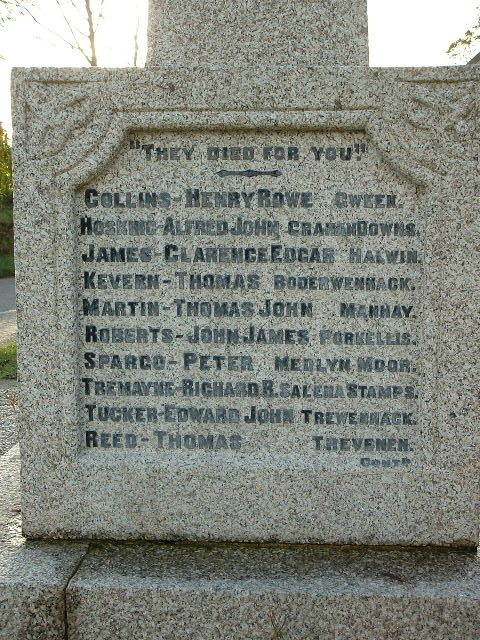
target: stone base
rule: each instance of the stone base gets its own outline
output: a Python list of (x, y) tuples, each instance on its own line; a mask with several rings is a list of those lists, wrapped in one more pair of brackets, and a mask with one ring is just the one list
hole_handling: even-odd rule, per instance
[(20, 534), (18, 466), (19, 459), (18, 449), (14, 448), (0, 459), (0, 640), (127, 640), (233, 639), (358, 640), (362, 639), (477, 640), (480, 636), (480, 563), (476, 554), (434, 550), (399, 550), (345, 549), (304, 546), (288, 547), (249, 545), (165, 545), (154, 543), (52, 543), (25, 541)]
[(477, 640), (480, 636), (480, 571), (475, 555), (434, 552), (387, 551), (229, 546), (183, 546), (140, 545), (126, 546), (102, 545), (90, 551), (67, 591), (67, 607), (71, 640), (186, 639), (284, 639), (299, 640), (422, 639)]
[(64, 640), (66, 615), (65, 606), (65, 590), (70, 578), (87, 552), (89, 546), (84, 543), (54, 543), (26, 541), (21, 534), (20, 497), (20, 455), (18, 444), (0, 458), (0, 640)]

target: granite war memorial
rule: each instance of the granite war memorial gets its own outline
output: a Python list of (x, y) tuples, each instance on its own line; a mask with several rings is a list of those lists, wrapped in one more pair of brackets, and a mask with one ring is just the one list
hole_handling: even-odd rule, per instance
[[(477, 637), (480, 630), (478, 567), (473, 553), (478, 544), (478, 221), (477, 204), (479, 72), (475, 66), (419, 69), (369, 69), (366, 3), (349, 1), (173, 2), (150, 0), (149, 60), (146, 69), (16, 69), (13, 76), (16, 245), (21, 395), (22, 525), (25, 537), (47, 540), (26, 545), (71, 546), (71, 565), (65, 565), (57, 637), (76, 638), (258, 638), (269, 637), (384, 638)], [(149, 593), (140, 622), (139, 605)]]

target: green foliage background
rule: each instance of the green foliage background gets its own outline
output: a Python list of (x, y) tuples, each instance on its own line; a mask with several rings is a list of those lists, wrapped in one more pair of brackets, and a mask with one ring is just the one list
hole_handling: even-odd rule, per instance
[(12, 162), (12, 153), (7, 134), (0, 123), (0, 204), (8, 204), (13, 202)]
[(13, 194), (12, 171), (12, 153), (7, 134), (0, 124), (0, 277), (9, 277), (14, 276), (13, 235)]

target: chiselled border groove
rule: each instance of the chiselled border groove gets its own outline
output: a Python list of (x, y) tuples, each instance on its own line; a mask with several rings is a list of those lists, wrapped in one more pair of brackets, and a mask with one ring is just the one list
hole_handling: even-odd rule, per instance
[(166, 113), (193, 114), (208, 114), (212, 117), (219, 114), (246, 114), (258, 116), (267, 113), (285, 114), (290, 115), (293, 113), (303, 114), (307, 113), (312, 115), (319, 114), (354, 114), (374, 111), (379, 107), (372, 103), (358, 106), (350, 105), (346, 108), (341, 107), (332, 109), (320, 108), (315, 108), (310, 105), (306, 106), (299, 105), (291, 106), (285, 106), (280, 109), (266, 106), (263, 108), (249, 108), (245, 107), (235, 108), (227, 107), (210, 109), (203, 107), (196, 108), (191, 106), (186, 108), (178, 107), (173, 111), (164, 107), (153, 108), (151, 107), (140, 108), (132, 107), (116, 109), (116, 113), (131, 114), (161, 114)]
[[(466, 73), (464, 77), (458, 78), (448, 78), (442, 79), (435, 77), (435, 78), (426, 76), (425, 78), (421, 77), (407, 78), (397, 78), (399, 81), (412, 84), (437, 84), (441, 85), (450, 84), (460, 84), (468, 82), (478, 82), (479, 78), (478, 72), (474, 73)], [(439, 69), (450, 69), (453, 67), (439, 67)], [(461, 69), (458, 66), (457, 69)]]
[[(421, 188), (426, 188), (437, 183), (440, 177), (418, 163), (411, 167), (412, 156), (408, 155), (404, 147), (397, 148), (397, 142), (394, 132), (382, 118), (382, 113), (374, 110), (364, 111), (314, 111), (304, 112), (264, 111), (260, 112), (244, 111), (235, 112), (221, 111), (215, 113), (186, 111), (164, 112), (117, 112), (111, 121), (110, 126), (97, 150), (72, 169), (57, 173), (57, 177), (63, 188), (72, 191), (98, 176), (120, 153), (129, 133), (158, 132), (255, 132), (262, 130), (269, 132), (355, 132), (365, 134), (381, 158), (394, 174)], [(314, 472), (332, 469), (309, 464), (301, 470)], [(114, 465), (128, 465), (132, 460), (114, 459)], [(87, 465), (93, 461), (81, 453), (78, 460)], [(291, 469), (292, 461), (290, 457), (282, 460), (286, 468)], [(340, 473), (357, 472), (347, 467)], [(193, 468), (198, 469), (200, 465), (195, 461)], [(94, 465), (100, 464), (96, 455)], [(275, 465), (268, 468), (278, 468), (277, 459)], [(421, 279), (425, 273), (422, 269)]]
[(435, 180), (435, 174), (419, 164), (413, 166), (405, 160), (402, 153), (397, 152), (389, 142), (388, 128), (374, 110), (359, 111), (242, 111), (202, 112), (186, 111), (164, 112), (138, 112), (116, 113), (111, 120), (104, 138), (95, 151), (89, 154), (76, 166), (60, 169), (54, 176), (56, 180), (71, 188), (75, 188), (94, 178), (107, 166), (120, 150), (122, 144), (129, 132), (158, 130), (171, 131), (253, 131), (261, 129), (269, 131), (281, 130), (304, 131), (363, 131), (370, 137), (385, 161), (396, 172), (420, 186), (427, 186)]

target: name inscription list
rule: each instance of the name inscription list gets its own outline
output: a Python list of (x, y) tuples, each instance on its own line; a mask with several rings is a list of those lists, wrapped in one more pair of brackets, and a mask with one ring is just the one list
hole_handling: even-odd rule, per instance
[(422, 229), (416, 211), (416, 188), (394, 176), (362, 133), (311, 133), (141, 133), (129, 136), (112, 168), (77, 192), (79, 317), (82, 447), (92, 455), (98, 451), (155, 451), (159, 456), (174, 451), (187, 455), (299, 455), (322, 468), (408, 469), (418, 463), (420, 450), (422, 257)]

